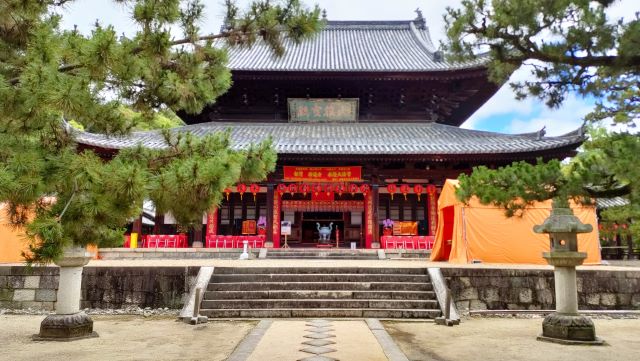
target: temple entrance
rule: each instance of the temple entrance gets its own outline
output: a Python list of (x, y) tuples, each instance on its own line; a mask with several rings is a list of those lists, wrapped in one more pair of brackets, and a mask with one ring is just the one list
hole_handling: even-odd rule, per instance
[(303, 212), (301, 222), (301, 246), (310, 247), (320, 247), (335, 248), (338, 241), (344, 240), (344, 223), (345, 212)]

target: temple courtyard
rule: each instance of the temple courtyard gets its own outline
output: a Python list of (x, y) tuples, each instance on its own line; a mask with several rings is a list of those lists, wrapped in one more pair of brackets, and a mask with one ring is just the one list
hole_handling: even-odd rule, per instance
[[(261, 320), (219, 320), (195, 326), (176, 321), (173, 317), (112, 316), (94, 316), (95, 329), (101, 337), (71, 342), (33, 342), (30, 336), (37, 331), (43, 316), (23, 315), (1, 315), (0, 320), (0, 343), (2, 347), (1, 360), (193, 360), (241, 360), (280, 361), (301, 359), (314, 355), (300, 350), (311, 346), (302, 342), (318, 339), (303, 337), (314, 333), (313, 329), (327, 329), (330, 343), (325, 347), (335, 350), (321, 355), (342, 360), (510, 360), (636, 360), (640, 347), (640, 319), (615, 319), (598, 317), (594, 319), (598, 335), (606, 341), (606, 346), (566, 346), (536, 341), (543, 320), (538, 316), (527, 318), (497, 317), (493, 318), (469, 317), (463, 319), (461, 325), (453, 327), (437, 326), (431, 321), (381, 321), (385, 331), (381, 333), (369, 323), (376, 320)], [(391, 335), (391, 340), (385, 339), (384, 334)]]

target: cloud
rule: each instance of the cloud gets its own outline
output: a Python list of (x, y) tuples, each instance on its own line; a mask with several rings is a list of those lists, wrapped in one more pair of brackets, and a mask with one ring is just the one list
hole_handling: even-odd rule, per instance
[(583, 123), (584, 116), (593, 110), (593, 105), (585, 100), (571, 95), (565, 102), (561, 108), (557, 109), (551, 109), (540, 103), (535, 106), (535, 109), (530, 118), (516, 117), (502, 129), (507, 133), (523, 133), (537, 131), (546, 126), (547, 136), (555, 136), (565, 134), (574, 130), (581, 126)]

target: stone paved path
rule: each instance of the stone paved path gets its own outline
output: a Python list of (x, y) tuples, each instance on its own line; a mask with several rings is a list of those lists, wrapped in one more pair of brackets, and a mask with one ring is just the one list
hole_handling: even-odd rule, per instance
[(407, 361), (407, 359), (377, 320), (332, 320), (317, 319), (313, 320), (264, 320), (243, 340), (230, 357), (228, 361), (334, 361), (338, 360), (347, 361), (361, 360), (374, 361)]

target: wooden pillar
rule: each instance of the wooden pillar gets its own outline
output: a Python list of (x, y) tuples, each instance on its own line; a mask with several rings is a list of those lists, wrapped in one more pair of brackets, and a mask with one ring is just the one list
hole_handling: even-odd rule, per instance
[(380, 248), (379, 228), (379, 186), (373, 183), (371, 193), (372, 198), (373, 218), (373, 229), (372, 248)]
[(163, 232), (162, 227), (164, 224), (164, 214), (162, 214), (158, 213), (156, 208), (156, 214), (154, 218), (154, 224), (153, 233), (156, 234), (162, 234)]
[(193, 243), (199, 242), (201, 248), (202, 246), (203, 237), (202, 224), (200, 224), (198, 228), (198, 225), (194, 230), (194, 236)]
[(274, 193), (275, 184), (267, 184), (267, 191), (266, 195), (267, 199), (266, 202), (266, 242), (273, 246), (273, 231), (274, 233), (273, 224), (273, 219), (274, 197)]
[(138, 239), (138, 240), (142, 239), (140, 238), (142, 235), (142, 215), (140, 216), (134, 220), (132, 227), (132, 233), (137, 233), (139, 238)]

